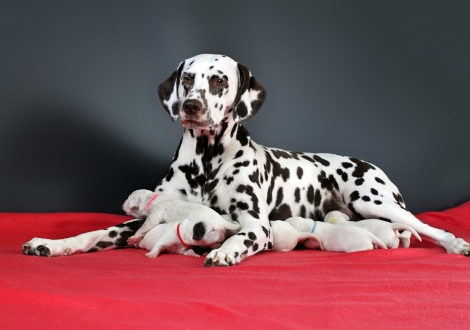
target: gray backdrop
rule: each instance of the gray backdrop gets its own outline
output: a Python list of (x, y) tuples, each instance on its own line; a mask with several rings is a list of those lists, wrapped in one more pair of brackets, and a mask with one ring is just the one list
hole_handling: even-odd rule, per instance
[(466, 1), (369, 1), (230, 1), (0, 1), (0, 211), (30, 212), (83, 211), (121, 213), (121, 203), (136, 188), (153, 188), (165, 174), (182, 133), (179, 123), (172, 123), (157, 99), (156, 86), (173, 72), (180, 61), (200, 53), (223, 53), (248, 66), (270, 94), (263, 108), (247, 125), (255, 141), (264, 145), (299, 151), (328, 152), (358, 157), (381, 167), (400, 189), (411, 211), (442, 210), (470, 199), (470, 132), (470, 2)]

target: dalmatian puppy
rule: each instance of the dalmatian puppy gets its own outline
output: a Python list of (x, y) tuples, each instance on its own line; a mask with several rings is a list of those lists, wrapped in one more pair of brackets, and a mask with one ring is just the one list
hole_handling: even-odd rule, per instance
[[(220, 248), (211, 251), (205, 258), (204, 266), (228, 266), (237, 264), (245, 258), (273, 248), (273, 235), (269, 220), (283, 220), (293, 217), (300, 217), (320, 221), (331, 211), (339, 211), (348, 215), (352, 220), (379, 219), (407, 224), (419, 233), (430, 237), (447, 251), (468, 256), (470, 252), (470, 245), (465, 241), (443, 230), (434, 228), (422, 222), (407, 210), (403, 198), (398, 189), (379, 167), (356, 158), (323, 153), (292, 152), (262, 146), (252, 140), (244, 124), (260, 110), (267, 96), (265, 89), (247, 67), (224, 55), (203, 54), (182, 61), (177, 68), (158, 88), (158, 94), (163, 106), (173, 121), (180, 119), (184, 132), (167, 174), (154, 190), (159, 194), (194, 203), (205, 205), (220, 214), (227, 214), (241, 225), (240, 232), (226, 240)], [(23, 253), (31, 255), (50, 255), (52, 250), (59, 254), (64, 252), (93, 251), (128, 246), (127, 240), (143, 225), (144, 219), (136, 219), (104, 230), (83, 234), (79, 237), (62, 240), (37, 239), (23, 244)]]
[[(160, 224), (150, 229), (141, 240), (137, 241), (133, 245), (139, 248), (151, 250), (144, 255), (150, 258), (155, 258), (162, 252), (186, 255), (186, 256), (201, 257), (193, 250), (194, 246), (207, 246), (212, 249), (220, 247), (221, 243), (226, 239), (226, 231), (218, 223), (215, 227), (210, 220), (197, 221), (186, 219), (181, 221)], [(199, 232), (197, 227), (202, 225), (206, 230), (203, 232)]]
[(299, 244), (301, 244), (308, 248), (313, 249), (319, 249), (324, 250), (322, 242), (319, 236), (310, 232), (311, 231), (305, 232), (300, 231), (293, 226), (287, 221), (278, 220), (276, 221), (270, 221), (273, 237), (273, 248), (269, 251), (281, 251), (286, 252), (291, 251)]
[[(186, 229), (182, 232), (187, 233), (187, 242), (190, 236), (193, 242), (189, 245), (204, 246), (214, 246), (224, 241), (227, 233), (231, 236), (239, 231), (241, 227), (240, 224), (226, 220), (213, 210), (202, 205), (185, 201), (153, 192), (149, 190), (140, 189), (133, 192), (126, 200), (123, 205), (123, 210), (129, 215), (139, 218), (147, 218), (142, 226), (138, 229), (134, 235), (128, 238), (127, 243), (130, 245), (135, 245), (153, 228), (160, 224), (165, 224), (168, 222), (177, 222), (181, 221), (181, 228)], [(166, 233), (173, 232), (176, 234), (179, 230), (172, 230), (178, 227), (172, 225), (167, 229), (161, 229), (157, 232), (161, 238)], [(175, 235), (169, 235), (169, 238), (161, 242), (161, 246), (165, 246), (174, 241), (178, 243)], [(192, 235), (188, 234), (188, 228), (192, 228)], [(154, 251), (150, 256), (156, 256)]]
[[(320, 247), (322, 250), (334, 252), (353, 252), (371, 250), (375, 248), (387, 249), (384, 243), (378, 238), (370, 232), (362, 228), (345, 225), (338, 226), (328, 223), (315, 221), (311, 219), (307, 219), (299, 217), (293, 217), (285, 220), (288, 223), (299, 232), (306, 232), (315, 233), (319, 238), (321, 243)], [(312, 242), (308, 242), (302, 243), (307, 247), (311, 248), (310, 245)]]
[(340, 225), (355, 226), (366, 229), (377, 237), (389, 248), (396, 248), (401, 244), (405, 248), (409, 247), (410, 238), (409, 234), (400, 234), (397, 230), (405, 230), (411, 232), (420, 242), (421, 239), (418, 233), (411, 227), (405, 224), (399, 223), (389, 223), (385, 221), (376, 219), (368, 219), (355, 222), (351, 221), (347, 215), (337, 211), (332, 211), (325, 216), (324, 221), (331, 224)]

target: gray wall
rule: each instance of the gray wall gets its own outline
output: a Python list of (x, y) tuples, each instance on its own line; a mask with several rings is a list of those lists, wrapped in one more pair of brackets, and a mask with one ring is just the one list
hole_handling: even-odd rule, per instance
[(299, 151), (328, 152), (358, 157), (380, 166), (400, 189), (411, 211), (440, 210), (470, 199), (470, 111), (470, 3), (466, 1), (388, 1), (283, 1), (278, 4), (271, 1), (1, 1), (0, 6), (0, 211), (30, 212), (89, 211), (121, 213), (121, 203), (133, 189), (153, 188), (165, 174), (182, 132), (179, 123), (172, 124), (155, 95), (158, 84), (170, 75), (181, 60), (202, 53), (223, 53), (248, 66), (270, 95), (261, 112), (247, 124), (254, 140), (264, 145)]

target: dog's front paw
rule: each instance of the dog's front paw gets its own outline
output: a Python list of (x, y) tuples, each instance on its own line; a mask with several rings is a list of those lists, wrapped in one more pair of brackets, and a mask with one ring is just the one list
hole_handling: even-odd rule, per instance
[(446, 249), (449, 254), (461, 254), (465, 256), (470, 256), (470, 244), (461, 238), (456, 238), (458, 239), (455, 239), (446, 246)]
[(241, 261), (239, 253), (230, 251), (224, 247), (211, 251), (206, 257), (204, 264), (205, 267), (210, 267), (214, 266), (219, 267), (228, 266), (232, 266)]
[(50, 257), (53, 256), (69, 255), (71, 251), (66, 246), (64, 240), (54, 240), (38, 238), (34, 238), (23, 245), (22, 248), (23, 253), (27, 255), (42, 256)]

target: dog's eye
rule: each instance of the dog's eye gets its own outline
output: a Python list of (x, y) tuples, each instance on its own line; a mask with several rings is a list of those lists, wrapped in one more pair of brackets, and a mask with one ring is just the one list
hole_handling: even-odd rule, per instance
[(218, 86), (226, 86), (227, 84), (227, 82), (225, 80), (221, 79), (217, 79), (217, 81), (216, 81)]
[(183, 78), (183, 82), (186, 83), (191, 83), (191, 78), (188, 76), (184, 76)]

